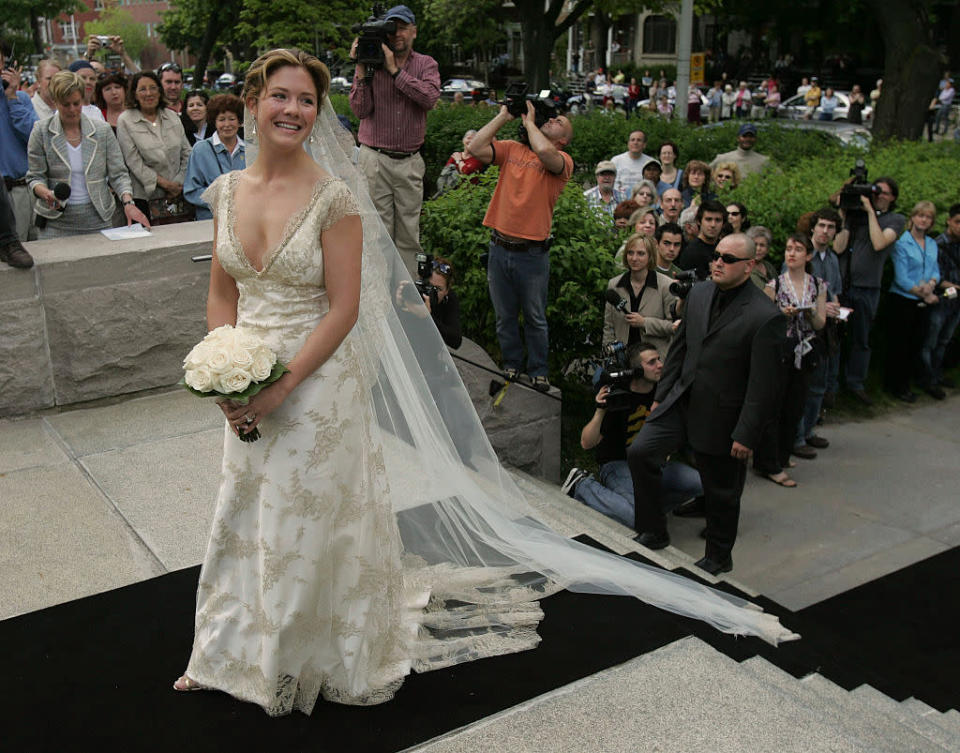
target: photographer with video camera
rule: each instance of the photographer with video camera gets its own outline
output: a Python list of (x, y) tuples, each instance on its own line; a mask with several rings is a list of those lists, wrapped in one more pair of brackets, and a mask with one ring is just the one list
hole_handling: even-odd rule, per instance
[(426, 113), (435, 106), (440, 94), (440, 80), (437, 63), (432, 57), (412, 51), (417, 34), (416, 18), (406, 5), (396, 5), (385, 13), (376, 5), (372, 17), (354, 29), (358, 34), (351, 48), (350, 57), (357, 62), (349, 99), (351, 110), (359, 119), (359, 166), (366, 176), (371, 196), (379, 214), (411, 274), (415, 272), (416, 254), (421, 252), (419, 240), (419, 220), (423, 197), (424, 160), (420, 154), (426, 127)]
[[(500, 166), (498, 182), (483, 222), (491, 231), (487, 274), (490, 294), (496, 315), (496, 329), (507, 380), (518, 380), (523, 359), (518, 317), (523, 310), (528, 371), (534, 389), (545, 392), (551, 388), (546, 374), (549, 343), (546, 310), (550, 266), (549, 261), (550, 231), (554, 207), (573, 171), (573, 159), (562, 149), (571, 142), (573, 133), (571, 122), (564, 116), (551, 116), (550, 109), (544, 100), (531, 101), (525, 95), (526, 85), (508, 88), (508, 95), (498, 114), (475, 135), (470, 152), (482, 162)], [(499, 140), (494, 146), (493, 138), (504, 125), (516, 117), (522, 118), (519, 140)]]
[[(654, 401), (655, 389), (662, 373), (663, 363), (656, 346), (649, 342), (637, 342), (624, 349), (622, 341), (604, 350), (611, 355), (605, 359), (604, 376), (595, 399), (597, 405), (594, 415), (582, 430), (581, 447), (594, 450), (599, 469), (597, 480), (579, 468), (573, 467), (561, 489), (570, 496), (629, 527), (634, 525), (634, 489), (625, 451), (643, 425)], [(662, 466), (663, 488), (661, 503), (667, 510), (703, 494), (699, 473), (690, 466), (669, 460)]]
[(848, 391), (866, 406), (874, 403), (864, 390), (871, 355), (869, 337), (878, 308), (884, 265), (897, 239), (903, 231), (906, 224), (905, 216), (893, 211), (898, 195), (898, 186), (894, 178), (882, 177), (870, 184), (867, 177), (867, 168), (862, 160), (857, 160), (849, 179), (837, 196), (845, 227), (836, 236), (834, 248), (840, 257), (844, 288), (841, 302), (853, 310), (848, 321), (849, 347), (844, 380)]

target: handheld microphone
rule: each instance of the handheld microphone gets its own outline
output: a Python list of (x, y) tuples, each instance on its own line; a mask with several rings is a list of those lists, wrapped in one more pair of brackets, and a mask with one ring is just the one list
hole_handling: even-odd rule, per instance
[(605, 300), (617, 310), (621, 312), (626, 312), (628, 305), (628, 301), (619, 295), (615, 290), (608, 288), (605, 292)]
[(70, 196), (71, 194), (71, 187), (68, 183), (58, 182), (54, 187), (52, 191), (63, 209), (63, 205)]

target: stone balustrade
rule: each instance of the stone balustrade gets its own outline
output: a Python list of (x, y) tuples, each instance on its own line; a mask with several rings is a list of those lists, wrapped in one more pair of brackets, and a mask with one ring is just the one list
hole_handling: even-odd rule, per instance
[[(212, 220), (154, 228), (150, 237), (113, 242), (98, 234), (24, 244), (37, 262), (31, 270), (19, 270), (0, 263), (0, 418), (173, 385), (182, 377), (181, 359), (206, 333), (204, 313), (210, 265), (190, 261), (192, 256), (211, 252)], [(489, 393), (491, 373), (458, 360), (457, 364), (494, 447), (504, 462), (552, 480), (559, 479), (560, 401), (515, 384), (509, 388), (501, 404), (494, 409)], [(488, 355), (467, 339), (459, 352), (490, 369), (496, 368)]]

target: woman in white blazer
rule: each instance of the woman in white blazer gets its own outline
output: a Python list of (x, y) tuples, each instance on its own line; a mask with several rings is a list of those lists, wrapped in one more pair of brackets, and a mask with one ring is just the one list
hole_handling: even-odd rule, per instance
[(153, 71), (141, 71), (131, 76), (126, 101), (127, 108), (119, 117), (117, 123), (117, 135), (124, 158), (131, 177), (133, 193), (137, 206), (149, 215), (149, 201), (156, 199), (167, 199), (173, 202), (182, 201), (182, 190), (191, 149), (178, 114), (168, 108), (159, 79)]
[[(140, 222), (149, 225), (147, 219), (134, 204), (130, 181), (117, 140), (108, 123), (91, 119), (82, 114), (85, 83), (75, 72), (63, 71), (54, 75), (48, 88), (56, 108), (53, 115), (35, 124), (28, 143), (28, 171), (26, 177), (30, 189), (37, 198), (35, 207), (41, 239), (97, 232), (120, 223), (113, 220), (116, 210), (115, 194), (120, 198), (127, 223)], [(58, 200), (55, 190), (59, 183), (70, 187), (69, 196), (64, 198), (62, 188)]]

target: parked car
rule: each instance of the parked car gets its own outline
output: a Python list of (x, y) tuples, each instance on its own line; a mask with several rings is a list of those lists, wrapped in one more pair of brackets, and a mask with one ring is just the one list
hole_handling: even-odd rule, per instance
[[(709, 119), (709, 99), (700, 91), (700, 116), (701, 122), (706, 123)], [(649, 109), (649, 98), (638, 101), (637, 106), (638, 109)], [(668, 99), (669, 104), (676, 110), (676, 104), (675, 99)]]
[(351, 86), (350, 80), (342, 76), (337, 76), (332, 78), (330, 88), (331, 92), (336, 93), (349, 93)]
[(223, 73), (215, 80), (214, 89), (220, 91), (232, 91), (237, 83), (237, 79), (235, 75), (231, 73)]
[[(783, 101), (778, 108), (778, 117), (793, 120), (803, 119), (807, 109), (805, 104), (803, 95), (797, 94)], [(839, 103), (834, 113), (833, 121), (844, 121), (848, 120), (849, 104), (849, 91), (835, 91)], [(873, 107), (869, 104), (865, 104), (862, 110), (862, 118), (864, 123), (872, 123)], [(816, 119), (819, 110), (811, 116)]]
[(462, 94), (465, 100), (470, 101), (476, 99), (485, 100), (490, 96), (491, 92), (490, 88), (482, 82), (476, 79), (458, 78), (445, 80), (441, 87), (441, 99), (451, 101), (454, 99), (454, 95), (458, 92)]

